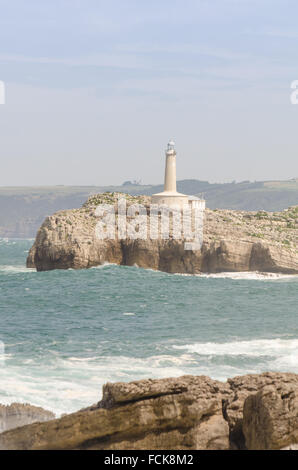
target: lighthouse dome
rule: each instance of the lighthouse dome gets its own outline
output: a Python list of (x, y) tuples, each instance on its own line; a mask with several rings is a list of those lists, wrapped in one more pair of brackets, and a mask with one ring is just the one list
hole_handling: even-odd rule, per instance
[(171, 139), (168, 144), (167, 148), (168, 152), (170, 150), (175, 150), (175, 141), (174, 143), (173, 139)]

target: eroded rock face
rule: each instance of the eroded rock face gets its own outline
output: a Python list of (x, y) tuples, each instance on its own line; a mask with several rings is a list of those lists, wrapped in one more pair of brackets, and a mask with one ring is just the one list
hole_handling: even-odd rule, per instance
[(156, 380), (150, 379), (127, 383), (109, 383), (104, 386), (102, 400), (97, 404), (80, 411), (49, 422), (32, 424), (0, 434), (0, 449), (104, 449), (108, 450), (135, 449), (169, 450), (206, 449), (210, 450), (255, 448), (270, 449), (295, 448), (298, 442), (298, 405), (297, 401), (298, 375), (282, 373), (266, 373), (233, 378), (224, 384), (205, 376), (188, 376)]
[(268, 372), (261, 374), (253, 374), (242, 376), (238, 376), (227, 380), (231, 390), (231, 394), (227, 401), (224, 404), (224, 412), (229, 425), (231, 443), (237, 448), (241, 448), (243, 449), (247, 447), (246, 439), (243, 433), (243, 409), (245, 401), (249, 396), (254, 395), (260, 390), (267, 386), (271, 386), (275, 387), (288, 386), (298, 387), (298, 375), (290, 373)]
[(298, 383), (276, 383), (265, 387), (257, 393), (247, 397), (244, 404), (243, 415), (243, 431), (247, 448), (256, 450), (279, 449), (288, 447), (290, 449), (298, 446)]
[[(115, 211), (117, 217), (117, 196), (108, 196), (98, 195), (98, 199), (94, 196), (80, 209), (61, 211), (47, 218), (38, 231), (35, 242), (28, 255), (27, 267), (35, 267), (39, 271), (55, 269), (88, 268), (106, 263), (111, 263), (155, 269), (172, 273), (187, 273), (192, 274), (204, 272), (214, 273), (219, 272), (259, 271), (264, 272), (298, 274), (296, 209), (275, 214), (265, 213), (248, 213), (241, 211), (216, 211), (206, 210), (204, 217), (204, 234), (202, 250), (185, 250), (185, 239), (164, 238), (151, 239), (149, 229), (149, 217), (147, 221), (148, 231), (146, 240), (118, 239), (112, 239), (100, 240), (96, 237), (95, 228), (99, 219), (95, 213), (98, 204), (107, 202), (115, 204)], [(133, 197), (125, 195), (128, 199), (128, 206), (136, 202), (142, 203), (149, 210), (150, 197)]]
[(0, 405), (0, 433), (17, 427), (22, 426), (36, 422), (48, 421), (55, 418), (55, 415), (51, 412), (43, 409), (43, 408), (30, 405), (28, 404), (14, 403), (10, 405)]

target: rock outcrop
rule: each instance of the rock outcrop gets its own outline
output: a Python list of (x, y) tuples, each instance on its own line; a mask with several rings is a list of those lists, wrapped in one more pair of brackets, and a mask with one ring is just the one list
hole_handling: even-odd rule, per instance
[[(242, 376), (237, 376), (228, 380), (231, 392), (229, 399), (224, 404), (224, 413), (229, 424), (231, 444), (238, 448), (243, 449), (247, 447), (250, 448), (250, 441), (248, 442), (243, 432), (243, 409), (247, 399), (254, 395), (265, 387), (269, 386), (276, 388), (283, 386), (288, 386), (298, 390), (298, 375), (290, 373), (268, 372), (269, 373), (257, 374), (253, 374)], [(249, 415), (249, 412), (246, 413), (246, 419)], [(298, 414), (298, 407), (296, 411)]]
[[(224, 210), (205, 210), (203, 244), (201, 250), (185, 250), (185, 239), (176, 239), (170, 231), (170, 239), (164, 239), (160, 236), (156, 239), (151, 239), (149, 229), (146, 239), (117, 239), (117, 232), (115, 239), (98, 239), (94, 230), (99, 219), (95, 213), (97, 206), (104, 203), (114, 205), (117, 219), (117, 194), (103, 194), (90, 197), (81, 209), (62, 211), (46, 218), (39, 230), (34, 244), (28, 256), (27, 267), (34, 267), (39, 271), (55, 269), (88, 268), (106, 263), (113, 263), (121, 265), (131, 265), (174, 273), (187, 273), (192, 274), (206, 272), (213, 273), (220, 272), (255, 271), (277, 273), (298, 274), (297, 229), (298, 207), (279, 213), (230, 211)], [(128, 206), (137, 203), (143, 204), (149, 214), (150, 197), (134, 197), (125, 195)], [(147, 225), (149, 228), (149, 221), (147, 217)]]
[(55, 415), (51, 412), (40, 407), (33, 406), (29, 404), (13, 403), (10, 405), (0, 405), (0, 433), (17, 427), (37, 422), (47, 421), (55, 418)]
[(298, 386), (298, 375), (283, 373), (264, 373), (229, 379), (225, 384), (205, 376), (189, 376), (155, 380), (151, 379), (128, 383), (109, 383), (104, 386), (102, 400), (97, 404), (80, 411), (49, 422), (31, 424), (0, 434), (0, 449), (97, 449), (114, 450), (129, 449), (174, 450), (207, 449), (211, 450), (234, 449), (271, 449), (295, 448), (298, 444), (298, 404), (297, 400)]
[(293, 448), (298, 442), (298, 385), (296, 381), (296, 386), (292, 383), (282, 383), (266, 386), (255, 394), (248, 396), (244, 403), (243, 418), (243, 431), (247, 448), (257, 450), (268, 449)]

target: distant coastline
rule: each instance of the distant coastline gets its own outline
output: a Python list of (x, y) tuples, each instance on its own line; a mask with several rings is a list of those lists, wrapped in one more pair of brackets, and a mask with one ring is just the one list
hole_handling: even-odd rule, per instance
[[(162, 190), (163, 185), (142, 185), (128, 182), (123, 185), (117, 186), (66, 186), (62, 185), (54, 186), (19, 187), (0, 187), (0, 237), (33, 238), (45, 217), (57, 211), (70, 209), (81, 206), (90, 195), (107, 191), (114, 192), (120, 191), (134, 195), (151, 195)], [(255, 211), (263, 210), (270, 211), (281, 211), (298, 203), (298, 180), (252, 182), (246, 181), (238, 183), (210, 183), (193, 179), (177, 181), (177, 190), (183, 193), (204, 196), (210, 209), (240, 210)]]

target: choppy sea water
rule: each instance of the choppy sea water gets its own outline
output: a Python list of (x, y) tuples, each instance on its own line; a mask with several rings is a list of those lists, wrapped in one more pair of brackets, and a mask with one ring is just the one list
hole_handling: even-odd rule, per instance
[(101, 386), (108, 381), (127, 381), (150, 377), (157, 378), (190, 374), (203, 374), (221, 380), (240, 374), (261, 372), (269, 370), (298, 372), (298, 276), (263, 275), (256, 273), (242, 273), (198, 276), (174, 275), (131, 267), (107, 265), (87, 270), (59, 270), (39, 273), (25, 267), (25, 259), (33, 240), (18, 240), (0, 239), (0, 340), (4, 345), (4, 353), (0, 358), (0, 403), (27, 402), (52, 410), (58, 414), (73, 411), (96, 402), (101, 398)]

